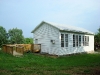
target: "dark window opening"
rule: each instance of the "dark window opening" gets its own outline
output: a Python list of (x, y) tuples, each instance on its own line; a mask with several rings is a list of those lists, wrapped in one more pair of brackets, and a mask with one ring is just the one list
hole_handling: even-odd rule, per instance
[(61, 34), (61, 47), (64, 47), (64, 34)]
[(73, 47), (75, 47), (75, 35), (73, 35)]
[(81, 35), (79, 35), (79, 46), (81, 46)]

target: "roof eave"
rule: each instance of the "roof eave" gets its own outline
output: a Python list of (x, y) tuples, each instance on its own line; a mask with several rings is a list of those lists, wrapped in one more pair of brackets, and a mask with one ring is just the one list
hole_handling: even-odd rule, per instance
[(34, 33), (36, 30), (37, 29), (44, 23), (46, 22), (42, 21), (41, 23), (36, 26), (34, 30), (31, 31), (31, 33)]
[(61, 31), (72, 33), (79, 33), (83, 34), (94, 35), (93, 33), (85, 32), (72, 30), (61, 30), (60, 28), (60, 32)]

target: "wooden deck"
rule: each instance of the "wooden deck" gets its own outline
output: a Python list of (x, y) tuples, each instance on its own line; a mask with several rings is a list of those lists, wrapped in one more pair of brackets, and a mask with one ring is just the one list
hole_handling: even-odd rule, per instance
[(32, 53), (36, 52), (40, 52), (41, 50), (41, 44), (6, 44), (2, 46), (3, 51), (10, 54), (15, 55), (22, 55), (26, 52), (34, 52)]

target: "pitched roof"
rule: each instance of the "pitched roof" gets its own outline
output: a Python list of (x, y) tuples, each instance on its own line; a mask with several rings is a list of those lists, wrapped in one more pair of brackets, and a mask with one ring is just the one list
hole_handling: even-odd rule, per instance
[(62, 31), (66, 31), (77, 32), (89, 34), (94, 34), (94, 33), (88, 30), (82, 28), (69, 25), (61, 24), (54, 23), (50, 22), (42, 21), (32, 32), (32, 33), (44, 23), (46, 23), (55, 27)]

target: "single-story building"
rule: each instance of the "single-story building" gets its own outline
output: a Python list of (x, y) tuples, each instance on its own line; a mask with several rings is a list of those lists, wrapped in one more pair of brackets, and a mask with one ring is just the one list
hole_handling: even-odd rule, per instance
[(77, 27), (68, 25), (59, 24), (48, 22), (42, 21), (32, 32), (34, 36), (34, 43), (37, 44), (41, 44), (41, 51), (39, 52), (44, 53), (46, 53), (54, 55), (64, 55), (76, 53), (87, 52), (93, 52), (94, 50), (94, 33), (82, 28)]

